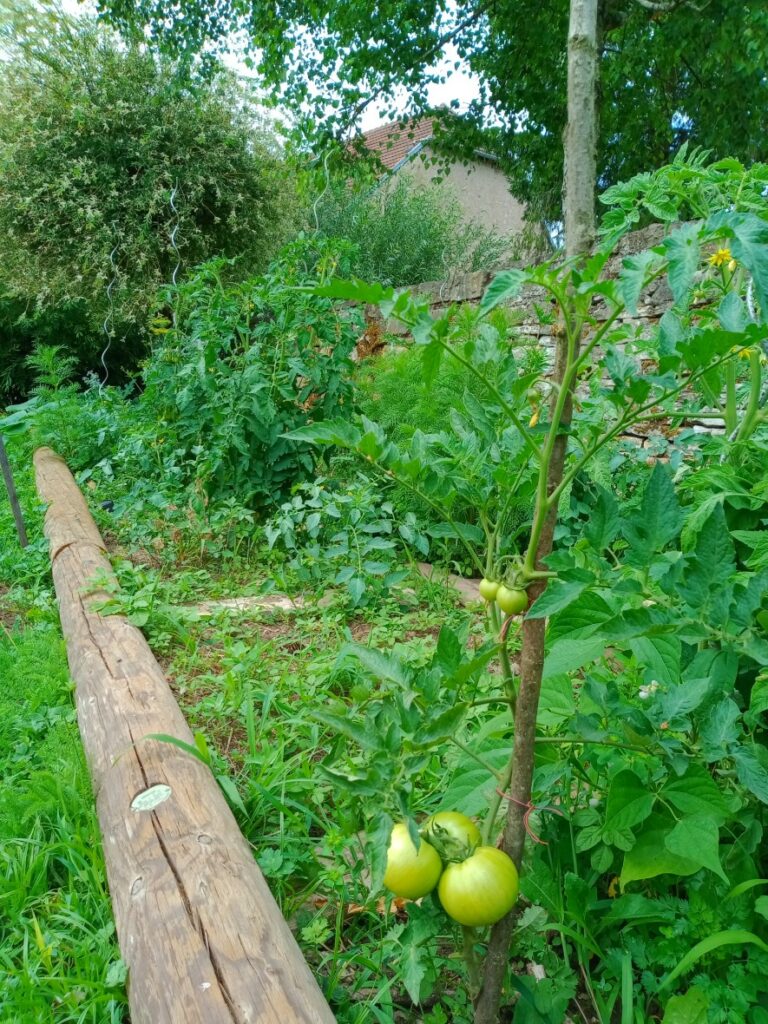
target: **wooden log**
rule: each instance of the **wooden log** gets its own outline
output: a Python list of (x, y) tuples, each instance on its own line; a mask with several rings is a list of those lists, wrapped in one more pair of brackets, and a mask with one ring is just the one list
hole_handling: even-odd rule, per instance
[(34, 457), (38, 491), (48, 506), (45, 527), (71, 673), (75, 682), (78, 721), (92, 776), (119, 944), (129, 970), (128, 989), (132, 1024), (331, 1024), (335, 1020), (293, 937), (216, 782), (206, 766), (171, 743), (147, 739), (148, 734), (167, 734), (192, 744), (192, 735), (144, 636), (122, 616), (101, 616), (93, 608), (105, 595), (93, 591), (93, 578), (113, 575), (104, 544), (83, 497), (64, 461), (48, 448), (40, 448)]

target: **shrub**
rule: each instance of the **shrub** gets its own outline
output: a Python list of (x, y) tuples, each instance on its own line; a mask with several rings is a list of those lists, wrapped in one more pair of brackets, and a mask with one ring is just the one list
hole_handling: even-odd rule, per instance
[(313, 474), (317, 457), (312, 447), (285, 436), (306, 423), (346, 414), (351, 409), (352, 389), (350, 353), (362, 329), (360, 313), (298, 290), (296, 251), (290, 249), (283, 261), (276, 262), (266, 276), (232, 285), (222, 280), (228, 264), (221, 260), (204, 264), (189, 280), (167, 294), (174, 321), (154, 328), (161, 333), (145, 372), (146, 389), (140, 403), (150, 431), (157, 433), (157, 420), (162, 424), (160, 440), (186, 464), (185, 475), (202, 486), (209, 497), (220, 500), (232, 497), (254, 509), (279, 502), (295, 482)]
[(0, 197), (0, 256), (3, 265), (4, 333), (11, 333), (18, 324), (23, 351), (27, 332), (45, 339), (62, 320), (74, 328), (57, 339), (79, 355), (81, 368), (93, 368), (109, 334), (113, 340), (111, 360), (126, 360), (126, 348), (137, 351), (147, 339), (148, 299), (176, 273), (216, 255), (237, 256), (245, 273), (263, 269), (291, 227), (296, 206), (295, 189), (270, 132), (259, 119), (250, 96), (232, 76), (221, 73), (207, 87), (182, 86), (173, 64), (138, 48), (127, 48), (83, 20), (66, 21), (47, 46), (19, 50), (5, 65), (0, 96), (0, 164), (4, 182)]
[(394, 183), (361, 192), (353, 191), (345, 182), (335, 183), (320, 197), (315, 206), (318, 227), (325, 235), (349, 240), (357, 246), (354, 276), (397, 286), (415, 284), (429, 280), (438, 280), (457, 270), (493, 269), (508, 256), (509, 241), (476, 223), (464, 222), (461, 207), (452, 192), (438, 185), (417, 186), (404, 176)]

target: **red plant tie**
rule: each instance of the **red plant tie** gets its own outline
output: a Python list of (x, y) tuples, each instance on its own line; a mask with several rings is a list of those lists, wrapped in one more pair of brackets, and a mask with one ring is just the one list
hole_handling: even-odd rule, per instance
[(542, 839), (533, 832), (530, 826), (530, 816), (535, 810), (544, 811), (549, 811), (559, 815), (564, 816), (562, 811), (556, 808), (547, 806), (538, 807), (529, 801), (525, 802), (520, 801), (498, 788), (497, 787), (496, 792), (500, 797), (516, 804), (521, 807), (525, 808), (525, 813), (523, 819), (524, 828), (528, 836), (536, 843), (543, 845), (548, 845), (548, 842)]

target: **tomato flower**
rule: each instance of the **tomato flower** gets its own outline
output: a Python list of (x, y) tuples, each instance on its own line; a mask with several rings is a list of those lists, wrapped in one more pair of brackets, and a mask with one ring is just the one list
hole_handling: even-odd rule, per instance
[(731, 251), (727, 248), (720, 248), (715, 253), (710, 256), (708, 261), (711, 266), (718, 267), (731, 263), (732, 258)]

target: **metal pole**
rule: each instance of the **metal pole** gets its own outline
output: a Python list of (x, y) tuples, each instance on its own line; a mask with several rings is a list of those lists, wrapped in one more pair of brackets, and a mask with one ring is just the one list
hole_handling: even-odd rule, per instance
[(8, 458), (3, 437), (0, 434), (0, 466), (5, 482), (21, 546), (25, 547), (29, 544), (25, 526), (14, 483), (10, 464)]

